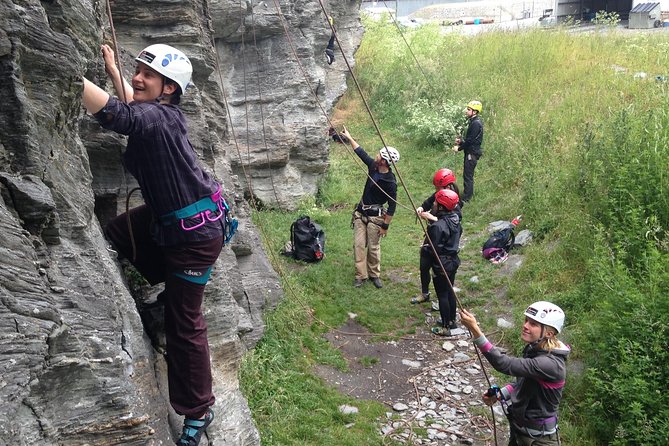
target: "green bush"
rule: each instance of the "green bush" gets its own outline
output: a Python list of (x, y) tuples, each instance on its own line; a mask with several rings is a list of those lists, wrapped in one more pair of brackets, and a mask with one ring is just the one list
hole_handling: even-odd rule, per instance
[(422, 140), (434, 144), (451, 144), (457, 135), (462, 135), (466, 129), (466, 121), (463, 116), (463, 100), (457, 103), (447, 102), (443, 102), (435, 104), (430, 103), (427, 99), (419, 99), (414, 102), (408, 104), (407, 109), (408, 113), (407, 126), (409, 127), (411, 135), (418, 140)]
[(616, 12), (608, 12), (604, 10), (596, 11), (595, 17), (592, 19), (592, 23), (596, 25), (604, 25), (614, 27), (620, 22), (620, 15)]

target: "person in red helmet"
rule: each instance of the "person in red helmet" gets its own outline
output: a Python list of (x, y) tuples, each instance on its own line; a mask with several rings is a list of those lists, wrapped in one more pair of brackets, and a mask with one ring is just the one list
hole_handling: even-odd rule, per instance
[(558, 429), (558, 410), (566, 379), (566, 360), (572, 349), (557, 338), (564, 325), (565, 315), (562, 309), (555, 304), (545, 301), (539, 301), (528, 306), (524, 313), (525, 319), (522, 327), (521, 338), (526, 345), (521, 358), (510, 356), (503, 350), (494, 346), (483, 334), (474, 315), (465, 309), (461, 311), (461, 321), (471, 332), (474, 343), (497, 371), (517, 378), (514, 382), (502, 387), (492, 386), (482, 397), (485, 404), (491, 406), (500, 400), (510, 424), (510, 433), (509, 446), (557, 446), (561, 444)]
[[(445, 168), (441, 168), (434, 173), (433, 180), (433, 184), (435, 188), (435, 192), (423, 202), (421, 206), (416, 209), (416, 213), (420, 216), (427, 209), (432, 215), (436, 215), (436, 204), (435, 196), (438, 191), (444, 189), (449, 189), (455, 192), (459, 197), (459, 190), (455, 182), (456, 178), (453, 172), (449, 169)], [(420, 259), (419, 268), (420, 272), (421, 294), (411, 299), (411, 304), (416, 304), (430, 301), (430, 295), (429, 288), (431, 280), (431, 273), (432, 257), (430, 252), (420, 249)], [(460, 203), (454, 208), (461, 220), (461, 212)], [(433, 302), (433, 309), (438, 312), (439, 308), (437, 302)], [(423, 246), (428, 242), (424, 241)]]
[(221, 193), (221, 187), (201, 165), (189, 140), (186, 119), (178, 105), (191, 80), (192, 64), (182, 51), (164, 44), (153, 44), (142, 50), (136, 58), (137, 65), (130, 85), (124, 80), (114, 62), (114, 53), (108, 45), (102, 45), (102, 52), (106, 70), (120, 98), (113, 97), (84, 77), (83, 104), (105, 129), (128, 136), (126, 150), (123, 155), (124, 166), (138, 181), (145, 203), (111, 220), (105, 228), (105, 234), (117, 252), (128, 259), (151, 285), (165, 283), (158, 300), (163, 304), (167, 353), (168, 379), (170, 403), (177, 413), (184, 416), (182, 435), (176, 444), (180, 446), (197, 446), (205, 430), (214, 419), (211, 364), (206, 321), (201, 313), (205, 286), (224, 244), (226, 205)]
[(439, 303), (439, 309), (441, 317), (441, 323), (432, 328), (432, 333), (442, 336), (451, 336), (451, 330), (458, 328), (455, 321), (456, 317), (456, 303), (455, 294), (452, 287), (460, 261), (458, 256), (460, 236), (462, 231), (460, 218), (456, 209), (459, 202), (459, 197), (457, 193), (449, 189), (441, 189), (435, 194), (436, 208), (436, 214), (426, 211), (421, 214), (422, 218), (432, 221), (427, 230), (427, 234), (432, 244), (424, 244), (422, 248), (431, 261), (430, 265), (434, 276), (433, 283)]

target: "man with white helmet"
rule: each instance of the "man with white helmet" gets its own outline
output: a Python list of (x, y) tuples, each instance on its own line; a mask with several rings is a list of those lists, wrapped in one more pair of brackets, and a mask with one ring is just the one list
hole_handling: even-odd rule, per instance
[[(392, 165), (400, 160), (400, 153), (393, 147), (384, 147), (380, 149), (375, 158), (370, 157), (363, 149), (351, 136), (345, 126), (340, 134), (348, 139), (354, 151), (368, 167), (368, 173), (362, 197), (353, 214), (355, 273), (354, 287), (360, 287), (368, 278), (377, 289), (383, 287), (380, 277), (381, 246), (380, 239), (386, 236), (388, 229), (396, 208), (397, 185), (395, 176), (392, 170)], [(384, 203), (388, 203), (388, 209), (384, 208)]]
[(182, 446), (197, 446), (203, 433), (215, 417), (211, 408), (214, 403), (207, 328), (201, 309), (205, 286), (224, 243), (227, 205), (221, 195), (221, 187), (201, 166), (188, 138), (186, 118), (177, 106), (191, 79), (192, 69), (190, 61), (182, 51), (167, 45), (157, 44), (146, 48), (136, 57), (137, 65), (131, 84), (125, 82), (114, 63), (114, 52), (106, 45), (101, 46), (107, 72), (121, 100), (112, 96), (84, 78), (83, 103), (104, 128), (128, 136), (127, 148), (123, 156), (124, 165), (137, 180), (146, 204), (133, 209), (111, 220), (105, 228), (105, 234), (119, 254), (127, 258), (151, 285), (164, 282), (165, 286), (158, 299), (164, 306), (169, 392), (171, 405), (177, 413), (185, 416), (182, 434), (176, 444)]
[(530, 305), (524, 313), (525, 319), (521, 333), (521, 339), (527, 344), (523, 351), (522, 358), (510, 356), (489, 342), (481, 330), (473, 314), (465, 310), (461, 311), (461, 321), (471, 332), (474, 342), (496, 370), (502, 373), (517, 377), (516, 381), (503, 387), (492, 386), (483, 396), (484, 403), (491, 406), (498, 400), (502, 403), (510, 423), (510, 435), (509, 446), (547, 446), (560, 444), (558, 429), (558, 410), (566, 378), (566, 360), (570, 352), (570, 347), (558, 340), (557, 336), (562, 330), (565, 318), (564, 312), (556, 305), (543, 300)]
[(468, 127), (464, 139), (458, 136), (453, 147), (453, 151), (464, 151), (463, 180), (464, 189), (461, 198), (461, 203), (465, 203), (471, 199), (474, 193), (474, 173), (478, 160), (483, 154), (482, 148), (483, 140), (483, 124), (480, 119), (479, 115), (482, 111), (482, 102), (475, 100), (468, 103), (465, 109), (465, 114), (468, 120)]

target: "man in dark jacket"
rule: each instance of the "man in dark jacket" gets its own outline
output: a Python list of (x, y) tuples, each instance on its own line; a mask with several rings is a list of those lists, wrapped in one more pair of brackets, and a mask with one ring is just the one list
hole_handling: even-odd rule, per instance
[(470, 200), (474, 193), (474, 173), (478, 160), (483, 154), (482, 148), (483, 140), (483, 125), (478, 115), (482, 112), (482, 105), (480, 101), (471, 101), (466, 105), (465, 113), (469, 121), (468, 127), (464, 140), (458, 136), (455, 141), (454, 151), (464, 151), (464, 157), (463, 178), (464, 190), (461, 199), (461, 204)]
[[(383, 284), (380, 279), (380, 262), (381, 258), (380, 239), (386, 235), (396, 208), (397, 182), (390, 166), (400, 160), (400, 153), (392, 147), (384, 147), (380, 149), (375, 158), (370, 157), (351, 136), (345, 126), (341, 135), (348, 139), (354, 151), (368, 167), (368, 175), (362, 197), (353, 214), (355, 267), (356, 269), (354, 287), (360, 287), (369, 278), (376, 288), (382, 288)], [(387, 210), (382, 206), (388, 202)]]

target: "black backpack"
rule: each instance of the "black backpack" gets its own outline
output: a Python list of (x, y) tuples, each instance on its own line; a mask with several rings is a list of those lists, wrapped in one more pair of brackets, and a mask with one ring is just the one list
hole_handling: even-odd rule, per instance
[(514, 245), (515, 240), (514, 227), (512, 226), (494, 232), (482, 246), (482, 256), (487, 259), (491, 259), (495, 257), (506, 255)]
[(291, 226), (291, 243), (292, 249), (291, 253), (293, 258), (308, 262), (317, 262), (323, 259), (325, 252), (325, 234), (320, 225), (315, 223), (307, 216), (300, 216)]

